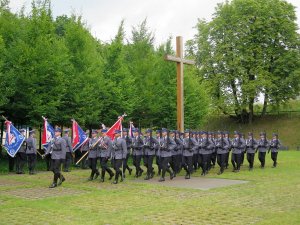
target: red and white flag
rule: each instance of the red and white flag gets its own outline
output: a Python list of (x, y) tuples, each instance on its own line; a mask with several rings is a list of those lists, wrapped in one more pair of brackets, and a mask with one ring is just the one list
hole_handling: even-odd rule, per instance
[(107, 132), (106, 135), (112, 139), (113, 140), (115, 135), (114, 134), (115, 130), (121, 130), (122, 132), (122, 121), (126, 115), (125, 113), (124, 115), (120, 116), (113, 126), (110, 127)]

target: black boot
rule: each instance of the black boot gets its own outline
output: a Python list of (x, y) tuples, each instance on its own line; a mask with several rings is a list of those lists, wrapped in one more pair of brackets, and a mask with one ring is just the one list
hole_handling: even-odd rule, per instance
[(165, 181), (165, 178), (163, 177), (162, 176), (159, 180), (159, 182), (161, 182)]
[(100, 174), (98, 170), (97, 170), (94, 177), (94, 180), (97, 179)]
[(111, 180), (113, 178), (115, 174), (112, 172), (110, 174), (109, 180)]
[(49, 187), (49, 188), (53, 188), (57, 187), (57, 185), (54, 181)]
[(190, 179), (190, 174), (188, 172), (185, 177), (185, 179)]
[(58, 186), (62, 184), (65, 180), (64, 176), (62, 174), (60, 177), (60, 181), (58, 182)]

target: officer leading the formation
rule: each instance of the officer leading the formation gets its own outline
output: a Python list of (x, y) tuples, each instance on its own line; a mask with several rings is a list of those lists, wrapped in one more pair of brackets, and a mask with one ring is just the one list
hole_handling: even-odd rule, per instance
[[(49, 144), (45, 154), (44, 153), (43, 158), (49, 154), (51, 154), (51, 168), (53, 172), (54, 175), (53, 182), (49, 187), (50, 188), (54, 188), (62, 184), (65, 180), (64, 176), (62, 175), (60, 171), (61, 169), (61, 156), (66, 150), (66, 144), (65, 140), (61, 138), (61, 130), (60, 128), (56, 128), (55, 131), (55, 135), (54, 140), (52, 140)], [(57, 183), (59, 178), (59, 183)]]
[(279, 139), (278, 138), (278, 134), (274, 133), (271, 142), (270, 140), (270, 144), (268, 152), (268, 154), (271, 150), (271, 158), (273, 161), (273, 167), (274, 169), (277, 165), (277, 159), (278, 151), (281, 145), (281, 143)]

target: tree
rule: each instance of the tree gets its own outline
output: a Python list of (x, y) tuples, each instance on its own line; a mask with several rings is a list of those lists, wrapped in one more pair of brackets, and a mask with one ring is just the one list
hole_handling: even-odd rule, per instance
[(230, 114), (232, 109), (235, 113), (236, 117), (243, 122), (252, 122), (254, 114), (254, 103), (257, 102), (260, 95), (264, 95), (264, 104), (262, 115), (264, 115), (266, 111), (268, 103), (275, 104), (280, 104), (291, 98), (295, 98), (299, 92), (300, 65), (299, 36), (296, 23), (295, 8), (290, 4), (282, 0), (235, 0), (218, 5), (212, 22), (198, 21), (198, 34), (196, 38), (198, 47), (197, 62), (200, 69), (200, 75), (217, 107), (225, 114)]

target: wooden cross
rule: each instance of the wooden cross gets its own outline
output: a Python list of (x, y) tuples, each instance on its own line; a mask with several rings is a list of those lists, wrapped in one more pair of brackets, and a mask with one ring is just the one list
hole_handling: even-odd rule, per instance
[(176, 39), (176, 56), (167, 55), (165, 56), (165, 60), (175, 62), (177, 63), (177, 130), (181, 132), (185, 131), (184, 130), (184, 83), (183, 74), (184, 64), (194, 65), (196, 63), (192, 60), (188, 60), (183, 58), (183, 39), (181, 36), (177, 36)]

